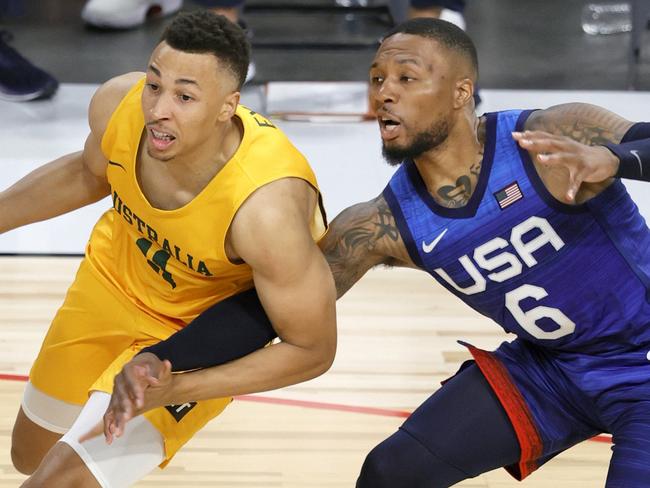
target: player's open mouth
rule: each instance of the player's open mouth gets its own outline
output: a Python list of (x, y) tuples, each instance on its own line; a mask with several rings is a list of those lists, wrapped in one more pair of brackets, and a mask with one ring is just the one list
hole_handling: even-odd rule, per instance
[(172, 144), (176, 138), (170, 134), (165, 132), (151, 128), (149, 129), (150, 137), (150, 141), (154, 148), (158, 150), (164, 150), (168, 148)]
[(380, 129), (381, 136), (383, 140), (388, 140), (396, 138), (399, 134), (399, 130), (401, 127), (401, 123), (396, 118), (389, 116), (384, 115), (380, 115), (378, 118)]

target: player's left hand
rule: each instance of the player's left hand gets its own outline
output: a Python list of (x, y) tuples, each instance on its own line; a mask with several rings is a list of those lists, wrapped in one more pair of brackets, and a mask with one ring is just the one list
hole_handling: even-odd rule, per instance
[(601, 182), (613, 177), (617, 170), (619, 162), (618, 158), (604, 146), (591, 146), (583, 144), (565, 136), (561, 136), (542, 131), (525, 131), (523, 132), (513, 132), (512, 136), (522, 148), (533, 153), (536, 161), (546, 166), (553, 167), (561, 166), (567, 169), (569, 174), (569, 181), (565, 196), (567, 202), (574, 202), (580, 186), (583, 182), (594, 183)]
[(101, 422), (92, 430), (80, 438), (80, 443), (103, 433), (108, 444), (123, 434), (127, 422), (138, 415), (157, 407), (168, 404), (166, 397), (173, 380), (170, 361), (162, 361), (153, 354), (149, 353), (143, 353), (133, 358), (114, 379), (114, 387), (108, 407)]

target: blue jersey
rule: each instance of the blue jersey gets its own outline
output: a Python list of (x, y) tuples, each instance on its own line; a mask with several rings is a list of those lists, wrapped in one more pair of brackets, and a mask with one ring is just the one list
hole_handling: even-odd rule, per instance
[(383, 193), (413, 262), (472, 307), (501, 325), (505, 330), (538, 345), (559, 350), (602, 353), (650, 343), (650, 231), (622, 183), (617, 180), (596, 197), (581, 205), (567, 205), (555, 200), (542, 183), (527, 152), (519, 148), (511, 135), (512, 130), (522, 130), (530, 111), (507, 111), (488, 114), (483, 162), (476, 189), (464, 208), (446, 208), (436, 203), (429, 193), (414, 163), (406, 160), (392, 178)]

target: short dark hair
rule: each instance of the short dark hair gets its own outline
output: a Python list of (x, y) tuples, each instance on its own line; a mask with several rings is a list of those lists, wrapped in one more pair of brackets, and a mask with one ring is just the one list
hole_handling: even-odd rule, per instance
[(398, 25), (392, 29), (382, 38), (382, 42), (393, 35), (400, 33), (419, 36), (432, 39), (438, 42), (447, 48), (457, 52), (464, 56), (469, 61), (474, 72), (474, 76), (478, 78), (478, 58), (475, 46), (470, 37), (459, 27), (449, 22), (439, 19), (422, 17), (409, 20)]
[(243, 29), (222, 16), (205, 9), (178, 14), (165, 30), (160, 40), (165, 42), (174, 49), (185, 52), (202, 54), (207, 53), (212, 54), (225, 64), (234, 76), (238, 83), (238, 90), (243, 85), (246, 78), (250, 57), (250, 46)]

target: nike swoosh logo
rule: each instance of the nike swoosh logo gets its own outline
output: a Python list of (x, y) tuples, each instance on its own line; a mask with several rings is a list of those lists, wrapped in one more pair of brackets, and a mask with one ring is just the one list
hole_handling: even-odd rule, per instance
[(435, 247), (446, 233), (448, 229), (446, 228), (432, 241), (428, 244), (427, 245), (425, 241), (422, 241), (422, 248), (425, 253), (429, 253), (432, 252)]
[(630, 150), (630, 153), (634, 155), (639, 165), (640, 171), (640, 176), (643, 176), (643, 167), (642, 162), (637, 150)]
[(123, 165), (120, 164), (109, 160), (108, 163), (110, 165), (117, 166), (126, 171)]

